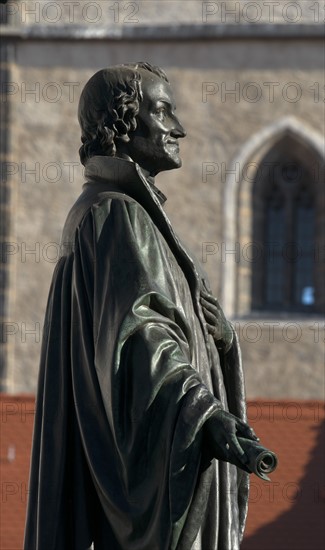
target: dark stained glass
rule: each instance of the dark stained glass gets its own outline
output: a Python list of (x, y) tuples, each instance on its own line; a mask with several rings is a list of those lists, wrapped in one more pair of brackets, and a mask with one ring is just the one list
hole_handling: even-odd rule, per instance
[(255, 182), (253, 203), (254, 213), (253, 229), (254, 239), (262, 245), (263, 258), (254, 262), (252, 277), (252, 309), (295, 311), (315, 311), (317, 297), (315, 267), (316, 212), (314, 179), (311, 173), (299, 159), (287, 153), (278, 155), (275, 150), (262, 161), (270, 170), (264, 170), (265, 177)]
[(278, 207), (271, 206), (267, 207), (266, 234), (266, 244), (265, 248), (266, 254), (266, 303), (270, 306), (280, 305), (283, 300), (284, 278), (285, 273), (284, 272), (283, 249), (284, 241), (283, 237), (284, 233), (284, 208), (280, 206)]
[(296, 305), (311, 306), (314, 304), (314, 284), (313, 280), (314, 262), (314, 207), (299, 205), (296, 210), (296, 228), (297, 244), (299, 256), (296, 264), (294, 286), (295, 291), (294, 294)]

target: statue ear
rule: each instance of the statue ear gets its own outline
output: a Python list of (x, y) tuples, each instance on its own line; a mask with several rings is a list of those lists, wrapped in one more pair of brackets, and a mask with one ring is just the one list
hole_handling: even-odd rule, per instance
[(129, 129), (127, 124), (121, 119), (118, 119), (113, 125), (113, 129), (115, 133), (115, 139), (119, 139), (123, 141), (129, 141), (128, 132)]

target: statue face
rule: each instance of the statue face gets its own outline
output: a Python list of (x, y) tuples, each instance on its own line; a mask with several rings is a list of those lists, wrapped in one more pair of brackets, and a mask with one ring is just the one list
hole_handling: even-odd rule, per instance
[(121, 152), (127, 155), (142, 168), (148, 172), (153, 176), (162, 171), (177, 168), (181, 166), (181, 160), (179, 154), (179, 146), (178, 139), (186, 136), (186, 134), (175, 113), (175, 105), (171, 88), (169, 84), (155, 75), (146, 71), (140, 71), (142, 78), (141, 88), (143, 93), (143, 99), (140, 104), (139, 113), (137, 117), (137, 129), (129, 134), (130, 141), (122, 146), (122, 151), (118, 149), (117, 154)]

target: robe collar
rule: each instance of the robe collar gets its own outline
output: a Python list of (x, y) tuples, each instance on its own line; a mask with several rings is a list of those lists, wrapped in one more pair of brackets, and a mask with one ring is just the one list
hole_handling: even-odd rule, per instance
[(145, 175), (139, 165), (129, 160), (117, 157), (95, 156), (88, 160), (85, 167), (85, 174), (87, 181), (91, 183), (95, 182), (97, 183), (101, 182), (120, 191), (125, 192), (135, 197), (139, 195), (144, 184), (158, 200), (161, 206), (166, 202), (167, 198), (155, 185), (155, 181), (153, 177)]
[(137, 201), (147, 212), (169, 245), (185, 275), (188, 282), (193, 299), (194, 308), (199, 319), (206, 342), (208, 341), (208, 335), (203, 314), (200, 305), (200, 290), (201, 280), (195, 265), (192, 259), (177, 237), (162, 206), (162, 201), (165, 202), (166, 198), (153, 183), (153, 178), (146, 178), (139, 165), (126, 159), (115, 157), (93, 156), (86, 164), (85, 174), (87, 181), (84, 186), (84, 192), (95, 193), (99, 194), (109, 192), (124, 193)]
[(166, 198), (154, 185), (151, 179), (146, 178), (139, 166), (131, 161), (116, 157), (94, 156), (86, 163), (85, 172), (87, 182), (84, 186), (84, 192), (95, 193), (99, 194), (109, 192), (123, 193), (135, 199), (147, 212), (165, 239), (175, 256), (188, 282), (192, 296), (194, 308), (199, 319), (206, 342), (208, 343), (208, 335), (204, 317), (200, 305), (200, 277), (192, 259), (177, 237), (165, 212), (162, 207), (162, 199), (164, 203)]

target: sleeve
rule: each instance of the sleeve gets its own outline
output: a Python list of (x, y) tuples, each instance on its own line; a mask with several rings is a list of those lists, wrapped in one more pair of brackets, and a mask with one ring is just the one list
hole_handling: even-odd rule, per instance
[[(82, 281), (87, 281), (86, 290), (75, 283), (73, 311), (80, 312), (86, 308), (91, 311), (92, 323), (93, 339), (93, 361), (79, 350), (74, 363), (79, 365), (75, 377), (75, 396), (80, 428), (87, 458), (106, 517), (114, 527), (118, 543), (126, 550), (133, 548), (132, 541), (141, 540), (141, 549), (167, 549), (173, 528), (178, 522), (183, 521), (191, 501), (200, 463), (202, 425), (221, 406), (202, 382), (198, 373), (191, 365), (191, 329), (183, 309), (179, 289), (183, 283), (171, 268), (169, 248), (148, 215), (137, 203), (113, 199), (94, 207), (92, 213), (92, 229), (80, 228), (75, 257), (77, 274), (83, 273)], [(85, 404), (83, 384), (87, 385), (90, 402)], [(89, 240), (89, 232), (92, 232), (92, 247)], [(74, 325), (80, 327), (79, 320)]]

